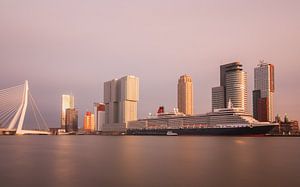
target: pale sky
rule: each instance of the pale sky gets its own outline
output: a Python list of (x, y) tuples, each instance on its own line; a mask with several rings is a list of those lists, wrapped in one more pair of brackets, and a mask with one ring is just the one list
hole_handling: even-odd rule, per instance
[(28, 78), (31, 92), (50, 127), (59, 126), (61, 94), (73, 93), (75, 97), (75, 104), (80, 112), (80, 125), (84, 111), (92, 110), (93, 101), (103, 101), (103, 82), (109, 80), (127, 75), (134, 75), (140, 77), (140, 88), (139, 117), (145, 117), (150, 112), (155, 113), (159, 105), (164, 105), (168, 111), (177, 106), (177, 81), (180, 75), (188, 74), (192, 75), (194, 86), (194, 103), (195, 113), (203, 113), (211, 111), (211, 88), (219, 85), (219, 65), (240, 60), (248, 74), (249, 100), (252, 100), (254, 68), (258, 63), (262, 59), (275, 65), (276, 90), (275, 97), (275, 113), (283, 114), (287, 112), (291, 119), (300, 119), (299, 109), (300, 105), (299, 95), (300, 67), (300, 1), (296, 0), (184, 0), (40, 0), (0, 0), (0, 89), (20, 84)]

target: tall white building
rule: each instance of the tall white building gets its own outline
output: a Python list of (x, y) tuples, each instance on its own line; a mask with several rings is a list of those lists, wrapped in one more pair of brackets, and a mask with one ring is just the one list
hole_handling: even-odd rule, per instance
[(254, 81), (253, 102), (253, 117), (260, 121), (274, 121), (274, 105), (273, 107), (274, 99), (274, 93), (275, 89), (274, 80), (274, 65), (265, 63), (262, 60), (261, 63), (254, 70)]
[(105, 114), (105, 124), (102, 131), (121, 131), (125, 130), (128, 121), (137, 120), (137, 103), (139, 99), (139, 78), (132, 76), (126, 76), (119, 79), (115, 79), (104, 83), (104, 92)]
[(248, 105), (247, 107), (248, 102), (247, 81), (247, 74), (244, 70), (243, 72), (242, 64), (239, 62), (228, 63), (230, 64), (221, 65), (220, 68), (220, 86), (218, 87), (214, 87), (212, 90), (212, 108), (213, 110), (223, 108), (227, 108), (227, 104), (231, 99), (231, 102), (234, 108), (238, 108), (245, 111), (246, 113), (248, 110)]
[(66, 125), (66, 110), (69, 109), (74, 109), (74, 96), (70, 95), (62, 95), (61, 110), (61, 128), (64, 129), (65, 129)]

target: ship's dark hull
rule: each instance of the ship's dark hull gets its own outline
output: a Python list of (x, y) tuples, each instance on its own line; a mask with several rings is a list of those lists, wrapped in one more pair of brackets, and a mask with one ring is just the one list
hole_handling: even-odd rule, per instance
[(264, 125), (262, 126), (245, 127), (241, 127), (215, 128), (192, 128), (172, 129), (128, 129), (126, 133), (128, 134), (126, 135), (167, 135), (167, 132), (170, 131), (179, 135), (193, 135), (214, 136), (243, 136), (260, 135), (264, 135), (270, 132), (277, 125)]

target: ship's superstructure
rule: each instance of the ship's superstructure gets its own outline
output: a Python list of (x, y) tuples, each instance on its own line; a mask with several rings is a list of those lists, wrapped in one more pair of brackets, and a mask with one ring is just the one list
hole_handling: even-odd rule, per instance
[(231, 125), (231, 126), (242, 125), (265, 125), (271, 123), (266, 123), (260, 122), (254, 119), (251, 114), (245, 113), (243, 109), (237, 108), (233, 108), (230, 100), (228, 103), (228, 107), (223, 109), (218, 109), (212, 112), (205, 114), (196, 115), (190, 116), (186, 116), (181, 113), (175, 113), (177, 112), (170, 113), (160, 114), (155, 117), (151, 117), (144, 119), (140, 119), (136, 121), (131, 121), (127, 124), (129, 129), (139, 128), (137, 129), (148, 128), (179, 128), (192, 126), (195, 127), (211, 127)]
[[(249, 134), (265, 134), (277, 125), (271, 123), (265, 122), (260, 122), (254, 119), (251, 114), (245, 113), (244, 109), (238, 108), (233, 108), (230, 99), (227, 106), (227, 108), (215, 110), (216, 111), (210, 113), (190, 116), (186, 116), (183, 114), (174, 112), (172, 113), (160, 114), (155, 117), (151, 117), (134, 121), (129, 121), (127, 131), (130, 134), (140, 134), (159, 135), (163, 135), (160, 133), (165, 133), (165, 131), (170, 129), (179, 134), (188, 134), (190, 133), (194, 135), (239, 135), (240, 133), (245, 135)], [(258, 131), (254, 128), (259, 128), (259, 131)]]

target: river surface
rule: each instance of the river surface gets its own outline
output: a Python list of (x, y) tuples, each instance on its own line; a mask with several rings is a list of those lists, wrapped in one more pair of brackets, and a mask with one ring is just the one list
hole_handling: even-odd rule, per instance
[(300, 138), (278, 137), (204, 137), (198, 136), (186, 137), (106, 136), (0, 136), (0, 187), (19, 186), (25, 187), (54, 186), (83, 186), (87, 187), (96, 186), (146, 186), (153, 187), (160, 186), (165, 187), (184, 186), (210, 186), (214, 187), (231, 186), (267, 187), (300, 186)]

